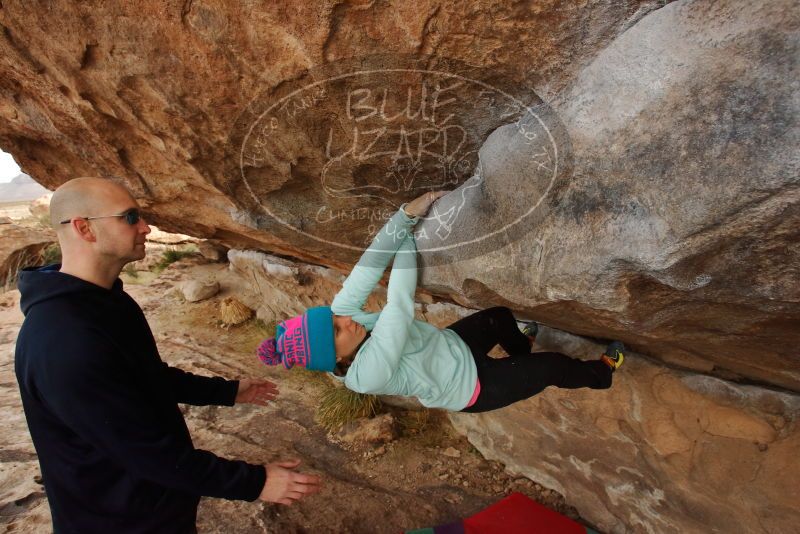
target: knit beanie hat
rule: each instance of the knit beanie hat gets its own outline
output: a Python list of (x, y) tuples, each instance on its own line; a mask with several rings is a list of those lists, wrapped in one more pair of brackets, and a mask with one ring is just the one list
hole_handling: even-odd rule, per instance
[(277, 365), (282, 363), (288, 370), (297, 364), (310, 370), (333, 371), (336, 364), (336, 358), (334, 341), (333, 314), (329, 306), (321, 306), (308, 309), (305, 314), (300, 315), (282, 322), (277, 327), (275, 337), (264, 340), (257, 349), (257, 353), (262, 362), (268, 365)]

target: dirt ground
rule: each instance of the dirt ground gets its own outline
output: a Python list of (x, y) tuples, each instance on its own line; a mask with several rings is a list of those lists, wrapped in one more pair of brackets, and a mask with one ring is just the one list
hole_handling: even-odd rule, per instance
[[(398, 438), (383, 446), (345, 446), (317, 422), (315, 416), (321, 394), (330, 386), (319, 373), (266, 368), (253, 353), (264, 332), (264, 324), (254, 319), (236, 327), (224, 328), (219, 320), (219, 303), (223, 298), (244, 290), (244, 281), (228, 269), (227, 264), (207, 263), (196, 255), (173, 264), (158, 275), (142, 272), (136, 278), (124, 273), (126, 289), (144, 309), (165, 362), (192, 372), (229, 378), (264, 377), (279, 383), (280, 397), (269, 407), (246, 405), (231, 407), (182, 407), (196, 446), (226, 457), (262, 463), (288, 458), (301, 458), (303, 469), (320, 474), (324, 480), (322, 492), (292, 506), (204, 498), (198, 513), (198, 528), (201, 533), (328, 532), (378, 533), (396, 532), (451, 522), (475, 513), (516, 490), (573, 518), (579, 519), (560, 495), (529, 480), (508, 475), (501, 464), (484, 459), (465, 439), (454, 431), (444, 413), (432, 409), (422, 413), (390, 408), (398, 419), (408, 422)], [(13, 344), (22, 321), (17, 290), (0, 295), (0, 512), (0, 531), (20, 533), (50, 532), (50, 518), (36, 456), (26, 427), (13, 370)], [(187, 303), (175, 288), (183, 280), (215, 276), (223, 289), (216, 297), (197, 303)]]

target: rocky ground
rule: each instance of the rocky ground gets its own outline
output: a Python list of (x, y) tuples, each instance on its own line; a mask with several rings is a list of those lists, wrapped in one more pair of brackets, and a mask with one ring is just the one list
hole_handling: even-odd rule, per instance
[[(343, 442), (337, 434), (327, 432), (315, 418), (320, 396), (332, 386), (322, 376), (300, 371), (288, 373), (262, 366), (252, 352), (265, 331), (265, 324), (255, 319), (238, 326), (224, 328), (219, 317), (220, 301), (242, 289), (246, 282), (223, 263), (209, 263), (195, 254), (170, 265), (157, 276), (149, 272), (123, 274), (127, 289), (145, 311), (165, 361), (192, 372), (233, 378), (249, 376), (264, 377), (279, 382), (281, 394), (273, 406), (185, 407), (184, 412), (197, 446), (227, 457), (262, 463), (284, 458), (301, 458), (305, 469), (320, 474), (325, 481), (321, 493), (292, 507), (204, 498), (199, 511), (198, 524), (199, 532), (393, 532), (445, 523), (474, 513), (516, 490), (574, 518), (578, 516), (557, 493), (525, 479), (505, 474), (502, 464), (484, 459), (464, 438), (456, 433), (444, 414), (437, 411), (409, 411), (398, 408), (382, 408), (399, 422), (397, 436), (387, 443), (376, 445)], [(49, 511), (36, 457), (24, 420), (13, 370), (14, 341), (23, 318), (18, 308), (19, 292), (9, 291), (0, 296), (0, 419), (0, 530), (20, 533), (49, 532)], [(215, 297), (196, 303), (188, 303), (176, 288), (186, 280), (216, 278), (222, 289)]]

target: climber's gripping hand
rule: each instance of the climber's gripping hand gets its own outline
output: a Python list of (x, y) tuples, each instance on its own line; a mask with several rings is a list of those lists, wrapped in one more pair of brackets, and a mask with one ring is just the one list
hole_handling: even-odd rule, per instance
[(432, 191), (423, 194), (405, 205), (403, 209), (407, 216), (412, 218), (425, 216), (434, 202), (443, 196), (449, 193), (450, 191)]

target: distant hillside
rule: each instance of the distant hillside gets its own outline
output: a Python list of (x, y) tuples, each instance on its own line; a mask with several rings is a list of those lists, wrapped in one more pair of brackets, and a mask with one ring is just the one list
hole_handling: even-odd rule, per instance
[(0, 184), (0, 203), (7, 202), (16, 202), (34, 200), (49, 192), (48, 190), (36, 182), (29, 176), (23, 173), (16, 176), (8, 183), (4, 183)]

